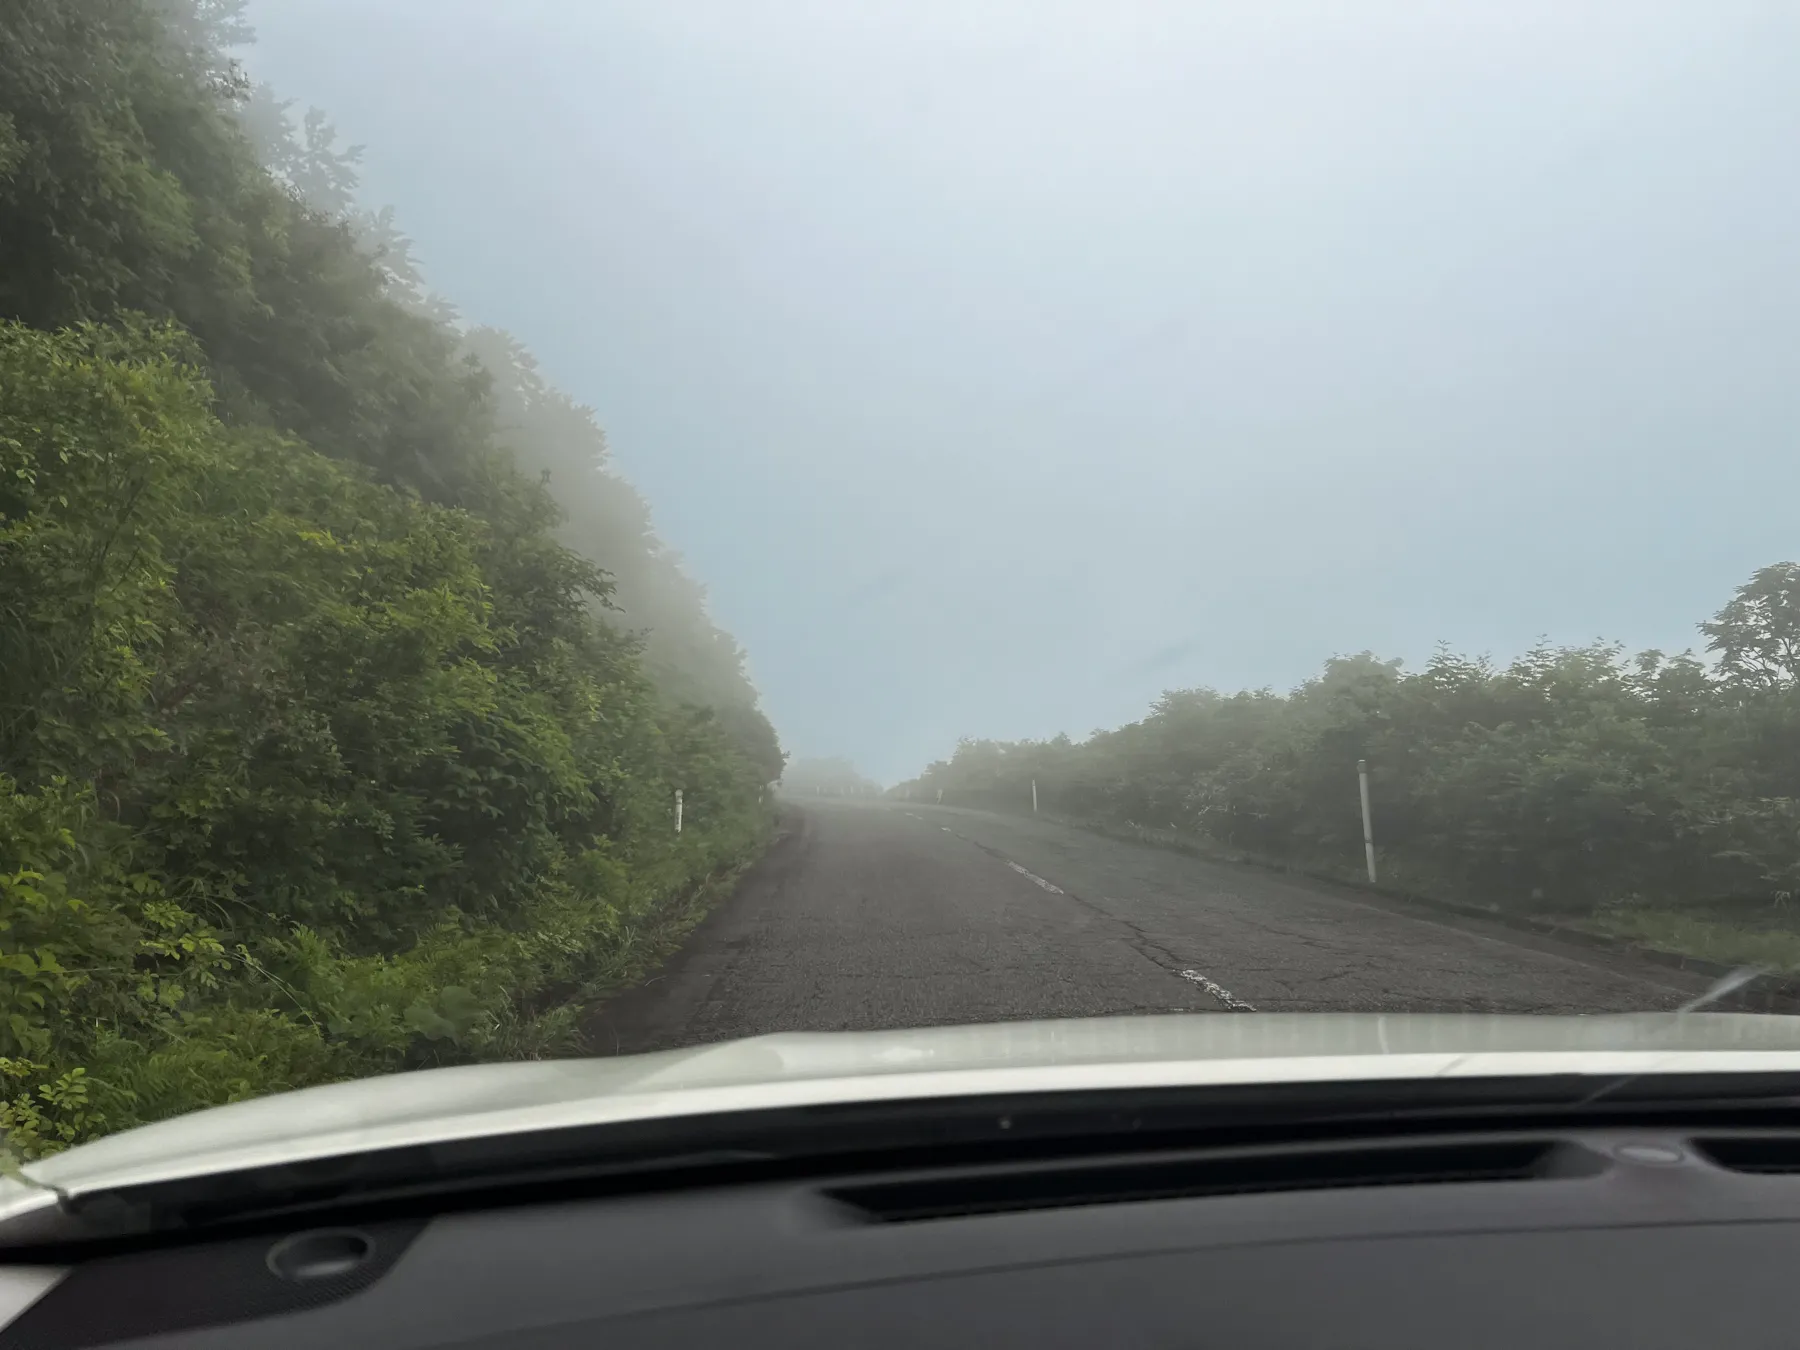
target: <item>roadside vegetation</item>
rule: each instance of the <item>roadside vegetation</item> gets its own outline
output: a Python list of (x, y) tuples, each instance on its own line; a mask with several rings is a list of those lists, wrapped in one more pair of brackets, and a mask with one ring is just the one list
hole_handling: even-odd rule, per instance
[[(708, 619), (703, 593), (654, 534), (644, 501), (610, 470), (593, 414), (550, 385), (515, 339), (465, 325), (425, 285), (391, 217), (356, 205), (355, 149), (242, 78), (228, 51), (248, 40), (235, 0), (23, 0), (0, 13), (0, 1047), (0, 1128), (25, 1157), (199, 1106), (381, 1070), (552, 1053), (574, 1047), (579, 994), (631, 973), (674, 921), (762, 847), (783, 758), (732, 641)], [(675, 789), (685, 792), (684, 831), (672, 826)]]
[(967, 741), (894, 794), (1003, 811), (1030, 811), (1034, 779), (1041, 809), (1074, 820), (1287, 867), (1357, 879), (1364, 868), (1356, 761), (1367, 761), (1382, 882), (1403, 891), (1514, 912), (1541, 914), (1659, 947), (1727, 961), (1800, 969), (1800, 565), (1785, 562), (1760, 569), (1702, 629), (1710, 659), (1651, 651), (1629, 656), (1617, 645), (1535, 649), (1506, 666), (1443, 651), (1417, 672), (1367, 654), (1331, 659), (1319, 676), (1289, 693), (1170, 690), (1142, 721), (1078, 741)]

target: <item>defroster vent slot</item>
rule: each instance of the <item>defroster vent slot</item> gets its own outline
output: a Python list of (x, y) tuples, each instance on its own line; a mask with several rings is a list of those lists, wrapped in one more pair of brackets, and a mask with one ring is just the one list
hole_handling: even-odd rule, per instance
[(897, 1223), (1019, 1211), (1180, 1198), (1336, 1188), (1530, 1180), (1542, 1175), (1556, 1144), (1548, 1140), (1506, 1140), (1343, 1148), (1303, 1148), (967, 1171), (833, 1188), (828, 1195), (874, 1222)]

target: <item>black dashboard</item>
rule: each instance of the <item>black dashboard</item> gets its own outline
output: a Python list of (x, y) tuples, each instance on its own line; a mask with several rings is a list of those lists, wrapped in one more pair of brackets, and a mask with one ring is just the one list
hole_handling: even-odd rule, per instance
[(1800, 1275), (1800, 1135), (1782, 1130), (1693, 1131), (1625, 1128), (1418, 1135), (1197, 1150), (1168, 1149), (696, 1185), (331, 1223), (269, 1225), (209, 1241), (165, 1242), (76, 1262), (53, 1288), (0, 1331), (0, 1350), (82, 1347), (463, 1347), (502, 1350), (700, 1346), (1260, 1347), (1787, 1346), (1800, 1339), (1789, 1310)]

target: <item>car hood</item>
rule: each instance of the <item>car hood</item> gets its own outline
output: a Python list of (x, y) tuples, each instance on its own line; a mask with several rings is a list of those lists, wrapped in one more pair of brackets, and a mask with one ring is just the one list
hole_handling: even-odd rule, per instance
[(1234, 1014), (1129, 1017), (846, 1033), (784, 1033), (652, 1054), (422, 1070), (305, 1089), (205, 1110), (104, 1138), (27, 1166), (19, 1178), (0, 1178), (0, 1222), (62, 1197), (376, 1150), (629, 1121), (832, 1103), (1124, 1088), (1529, 1075), (1800, 1071), (1800, 1017), (1699, 1013), (1579, 1017), (1452, 1015)]

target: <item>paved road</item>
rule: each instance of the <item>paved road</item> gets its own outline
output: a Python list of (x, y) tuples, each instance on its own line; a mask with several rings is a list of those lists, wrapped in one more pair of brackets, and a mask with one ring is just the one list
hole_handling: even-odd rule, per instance
[(1134, 1013), (1261, 1011), (1605, 1012), (1674, 1007), (1704, 985), (1697, 977), (1458, 919), (1439, 919), (1320, 884), (1203, 860), (1046, 823), (940, 808), (828, 803), (794, 812), (784, 837), (655, 980), (594, 1014), (587, 1029), (596, 1052), (634, 1052), (784, 1030), (831, 1030)]

